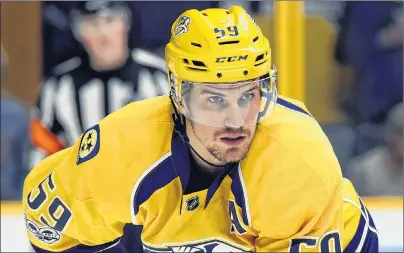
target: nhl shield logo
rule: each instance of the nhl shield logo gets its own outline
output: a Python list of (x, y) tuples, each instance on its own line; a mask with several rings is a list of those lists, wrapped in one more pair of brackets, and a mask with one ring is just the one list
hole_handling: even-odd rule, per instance
[(197, 196), (191, 198), (186, 201), (186, 205), (187, 211), (192, 211), (196, 209), (199, 205), (199, 197)]

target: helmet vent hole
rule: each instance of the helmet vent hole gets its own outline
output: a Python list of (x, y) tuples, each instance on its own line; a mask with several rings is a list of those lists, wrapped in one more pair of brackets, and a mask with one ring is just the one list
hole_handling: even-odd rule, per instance
[(259, 37), (260, 36), (256, 36), (253, 40), (254, 44), (257, 40), (258, 42)]
[(263, 61), (254, 65), (254, 66), (258, 66), (263, 64), (268, 61), (266, 60), (264, 61)]
[(248, 75), (248, 71), (246, 69), (243, 73), (244, 75)]
[(203, 69), (191, 67), (188, 67), (189, 70), (198, 71), (207, 71), (207, 69)]
[(203, 12), (202, 15), (205, 16), (209, 16), (207, 14)]
[(239, 40), (235, 41), (231, 41), (219, 42), (219, 45), (223, 45), (234, 44), (238, 44), (239, 42)]
[(193, 60), (192, 63), (196, 66), (202, 67), (206, 67), (206, 66), (203, 62), (199, 61), (197, 61)]
[(220, 78), (222, 77), (222, 74), (221, 73), (217, 73), (217, 77)]
[(225, 12), (228, 14), (230, 14), (230, 12), (228, 11)]
[(189, 64), (189, 63), (188, 59), (184, 59), (186, 58), (183, 59), (184, 63)]
[(193, 46), (202, 48), (201, 44), (193, 42), (191, 42), (192, 47)]
[(258, 56), (257, 55), (256, 62), (262, 60), (264, 58), (264, 54), (262, 54)]

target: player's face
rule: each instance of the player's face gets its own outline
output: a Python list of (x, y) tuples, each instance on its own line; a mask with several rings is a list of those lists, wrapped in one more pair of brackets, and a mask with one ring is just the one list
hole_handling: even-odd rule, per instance
[(104, 15), (95, 15), (84, 18), (80, 23), (80, 30), (82, 41), (94, 64), (104, 69), (112, 69), (118, 67), (126, 60), (127, 52), (128, 48), (127, 43), (127, 37), (128, 25), (126, 19), (121, 15), (108, 13)]
[[(195, 141), (190, 136), (191, 144), (202, 156), (206, 149), (210, 154), (206, 154), (204, 158), (209, 160), (209, 156), (217, 160), (209, 161), (216, 164), (218, 160), (221, 163), (235, 162), (239, 161), (246, 156), (256, 130), (256, 121), (260, 103), (260, 94), (259, 87), (256, 82), (252, 82), (245, 85), (235, 86), (229, 89), (218, 86), (201, 85), (192, 89), (189, 106), (190, 120), (189, 119), (188, 135), (195, 136)], [(209, 120), (210, 124), (206, 124)]]

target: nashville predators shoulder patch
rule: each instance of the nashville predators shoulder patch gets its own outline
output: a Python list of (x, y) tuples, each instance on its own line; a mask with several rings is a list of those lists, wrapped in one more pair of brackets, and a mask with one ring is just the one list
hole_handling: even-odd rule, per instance
[(91, 159), (97, 155), (99, 151), (100, 145), (100, 131), (99, 126), (98, 124), (94, 126), (86, 130), (86, 131), (82, 136), (80, 143), (77, 160), (76, 163), (78, 165)]

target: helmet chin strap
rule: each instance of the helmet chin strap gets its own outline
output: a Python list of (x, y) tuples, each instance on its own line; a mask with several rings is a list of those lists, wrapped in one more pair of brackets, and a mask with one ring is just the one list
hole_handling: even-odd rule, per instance
[[(170, 99), (173, 107), (174, 111), (173, 115), (172, 115), (174, 123), (174, 131), (175, 131), (179, 134), (182, 139), (189, 147), (202, 161), (210, 166), (219, 168), (224, 166), (226, 165), (216, 165), (209, 162), (200, 155), (192, 146), (189, 141), (189, 139), (186, 133), (185, 121), (185, 117), (180, 113), (178, 112), (172, 99)], [(208, 152), (209, 152), (203, 145), (201, 141), (197, 138), (196, 138)], [(193, 127), (191, 126), (193, 134), (196, 136)]]

